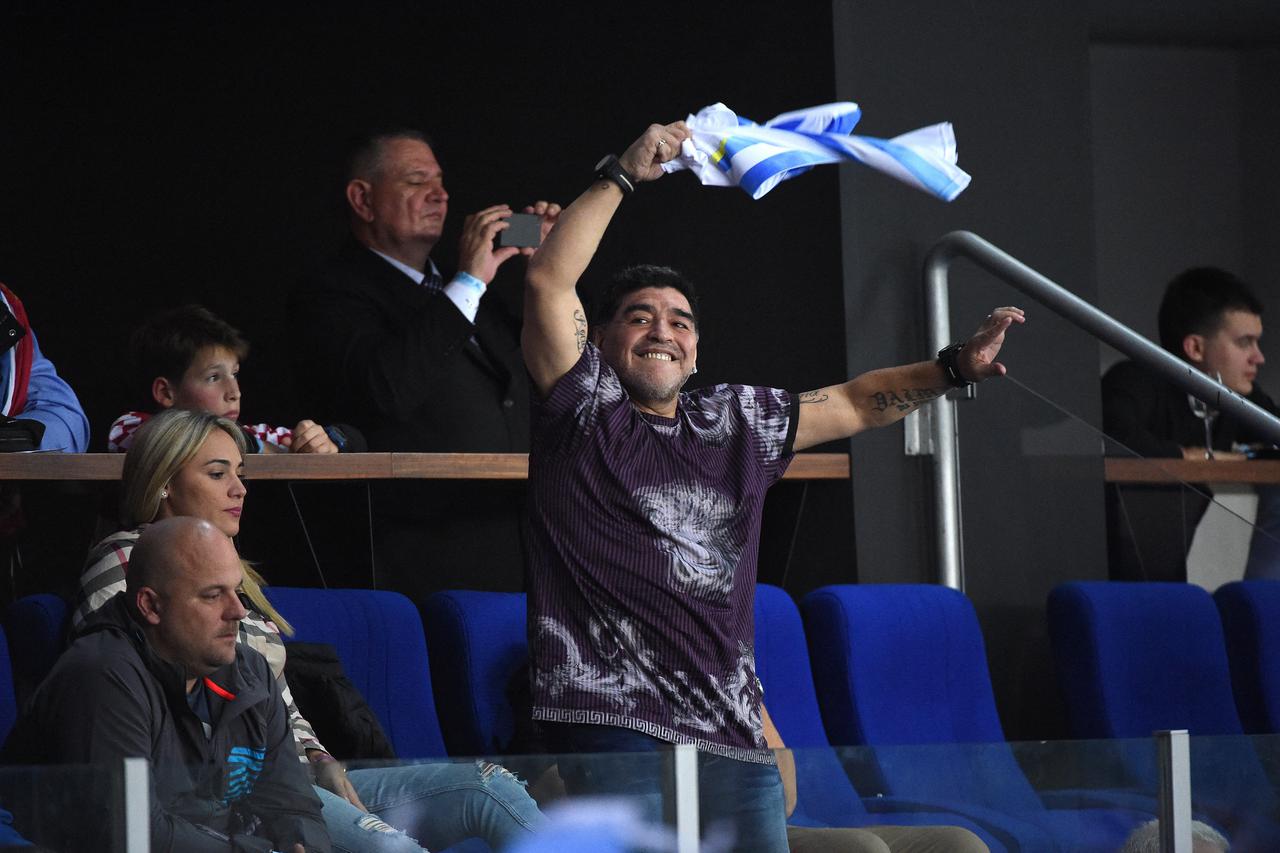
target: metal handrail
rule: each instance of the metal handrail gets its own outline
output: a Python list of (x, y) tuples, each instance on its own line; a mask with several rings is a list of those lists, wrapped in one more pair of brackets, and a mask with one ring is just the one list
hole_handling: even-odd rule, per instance
[[(948, 305), (948, 273), (952, 261), (964, 256), (1087, 332), (1159, 374), (1192, 395), (1238, 420), (1273, 442), (1280, 444), (1280, 420), (1159, 346), (970, 231), (955, 231), (944, 236), (931, 248), (925, 260), (924, 275), (927, 322), (931, 348), (939, 349), (952, 342)], [(934, 452), (935, 508), (938, 522), (939, 583), (963, 590), (958, 460), (958, 440), (952, 399), (938, 400), (931, 423)]]

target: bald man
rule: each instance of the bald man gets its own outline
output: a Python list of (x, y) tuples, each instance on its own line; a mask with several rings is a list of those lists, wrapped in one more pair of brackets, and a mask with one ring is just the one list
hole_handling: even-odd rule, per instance
[[(235, 640), (245, 610), (237, 594), (243, 567), (230, 539), (205, 521), (180, 516), (147, 526), (132, 551), (127, 587), (88, 621), (40, 687), (5, 748), (7, 761), (117, 764), (125, 757), (145, 757), (151, 764), (151, 850), (329, 853), (331, 845), (320, 815), (321, 806), (297, 757), (284, 705), (264, 657)], [(66, 829), (76, 837), (60, 841), (70, 849), (108, 849), (110, 820), (81, 820)]]

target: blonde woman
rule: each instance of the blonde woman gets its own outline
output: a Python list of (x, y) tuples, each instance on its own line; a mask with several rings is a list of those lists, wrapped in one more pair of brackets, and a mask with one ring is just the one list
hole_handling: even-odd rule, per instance
[[(262, 594), (263, 578), (245, 562), (242, 588), (248, 615), (240, 624), (238, 640), (266, 656), (288, 708), (300, 756), (311, 768), (335, 851), (420, 851), (420, 844), (439, 850), (467, 837), (480, 836), (497, 850), (535, 830), (545, 820), (521, 783), (506, 771), (486, 764), (436, 764), (356, 770), (348, 772), (330, 756), (293, 700), (284, 675), (286, 651), (280, 632), (293, 633), (288, 623)], [(105, 538), (90, 552), (73, 615), (74, 630), (124, 587), (129, 555), (142, 527), (149, 522), (178, 515), (205, 519), (231, 538), (238, 533), (247, 489), (243, 480), (244, 438), (239, 428), (228, 419), (205, 413), (172, 408), (155, 416), (139, 429), (127, 454), (122, 477), (121, 514), (126, 528)]]

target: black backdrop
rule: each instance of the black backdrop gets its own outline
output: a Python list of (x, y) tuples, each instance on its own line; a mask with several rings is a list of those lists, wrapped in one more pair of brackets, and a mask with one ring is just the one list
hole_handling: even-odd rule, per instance
[[(0, 168), (6, 199), (0, 206), (0, 279), (23, 296), (46, 353), (80, 395), (93, 427), (92, 449), (102, 449), (110, 419), (133, 403), (125, 379), (124, 343), (137, 318), (158, 307), (199, 301), (237, 325), (254, 345), (242, 375), (246, 418), (291, 424), (301, 416), (290, 394), (292, 355), (284, 344), (284, 294), (306, 264), (332, 250), (343, 235), (339, 157), (346, 137), (364, 126), (397, 122), (420, 126), (433, 135), (451, 195), (449, 224), (437, 255), (448, 270), (464, 214), (500, 200), (517, 206), (543, 196), (567, 203), (581, 189), (600, 154), (624, 148), (650, 121), (667, 121), (719, 100), (753, 119), (835, 99), (830, 6), (800, 3), (781, 16), (700, 6), (622, 13), (599, 7), (508, 10), (501, 7), (384, 6), (358, 12), (323, 3), (260, 15), (228, 11), (84, 12), (30, 3), (9, 9), (0, 23)], [(689, 175), (672, 176), (629, 199), (585, 281), (630, 261), (662, 262), (685, 270), (702, 286), (705, 317), (698, 380), (766, 383), (801, 390), (840, 380), (845, 372), (836, 172), (828, 167), (784, 185), (758, 203), (737, 190), (701, 188)], [(853, 576), (850, 494), (846, 485), (820, 484), (809, 488), (800, 527), (791, 526), (803, 495), (798, 486), (781, 488), (772, 503), (762, 576), (799, 590)], [(74, 573), (77, 544), (66, 539), (35, 586), (52, 587)], [(504, 268), (491, 296), (518, 305), (521, 271), (514, 260)], [(259, 483), (253, 513), (290, 513), (285, 494)], [(301, 547), (295, 533), (281, 528), (277, 537), (289, 553)], [(865, 132), (887, 136), (904, 128), (868, 128)]]

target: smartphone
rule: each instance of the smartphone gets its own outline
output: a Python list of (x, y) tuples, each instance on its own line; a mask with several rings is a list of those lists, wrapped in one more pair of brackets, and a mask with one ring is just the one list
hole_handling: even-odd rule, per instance
[(541, 229), (541, 217), (535, 214), (515, 213), (505, 220), (510, 226), (496, 235), (495, 242), (495, 248), (512, 247), (536, 247), (540, 245)]

